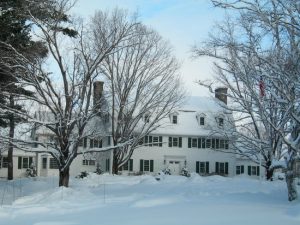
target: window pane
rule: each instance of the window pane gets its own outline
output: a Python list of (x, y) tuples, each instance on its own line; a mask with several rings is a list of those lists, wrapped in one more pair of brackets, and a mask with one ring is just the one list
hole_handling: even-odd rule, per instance
[(202, 148), (206, 148), (206, 142), (205, 138), (200, 139), (202, 140)]
[(210, 148), (211, 146), (211, 139), (206, 139), (206, 148)]
[(3, 157), (2, 159), (3, 161), (2, 168), (8, 168), (8, 157)]
[(225, 141), (224, 140), (220, 140), (220, 148), (223, 149), (225, 148)]
[(219, 164), (220, 166), (220, 174), (225, 174), (225, 163), (221, 163)]
[(42, 158), (42, 167), (43, 169), (47, 169), (47, 158)]
[(237, 176), (239, 174), (241, 174), (240, 167), (241, 166), (236, 166), (236, 172)]
[(94, 142), (94, 147), (97, 148), (99, 147), (99, 140), (95, 139)]
[(220, 145), (219, 144), (219, 139), (216, 139), (216, 149), (219, 149)]
[(176, 137), (175, 139), (173, 136), (173, 145), (174, 147), (178, 147), (178, 138)]
[(173, 124), (177, 124), (177, 116), (175, 115), (174, 114), (172, 122)]
[(50, 169), (58, 169), (59, 167), (57, 162), (56, 159), (52, 158), (50, 158), (50, 162), (49, 165)]
[(227, 140), (225, 140), (225, 149), (229, 149), (229, 141)]
[(205, 162), (200, 162), (200, 173), (205, 173)]
[(153, 139), (153, 146), (158, 146), (159, 139), (158, 136), (154, 136)]
[(200, 125), (204, 125), (205, 121), (204, 117), (200, 117)]
[(219, 118), (218, 120), (219, 126), (223, 127), (222, 126), (224, 125), (224, 119), (223, 118)]
[(123, 169), (124, 170), (128, 170), (128, 165), (129, 161), (128, 161), (124, 164)]
[(214, 150), (215, 148), (215, 139), (211, 139), (212, 143), (212, 146), (211, 146)]
[(193, 148), (197, 148), (197, 138), (192, 138), (192, 146)]
[(27, 168), (25, 169), (29, 168), (29, 158), (22, 157), (24, 158), (22, 159), (23, 163), (22, 168)]
[(80, 147), (84, 146), (83, 145), (83, 140), (81, 140), (83, 139), (79, 140), (78, 145)]
[(150, 164), (149, 160), (144, 160), (144, 171), (150, 171)]
[(256, 166), (252, 166), (251, 169), (251, 175), (256, 175), (257, 174), (256, 171)]

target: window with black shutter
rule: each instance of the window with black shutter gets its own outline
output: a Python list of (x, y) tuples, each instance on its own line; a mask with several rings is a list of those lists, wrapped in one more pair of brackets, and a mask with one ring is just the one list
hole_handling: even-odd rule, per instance
[(159, 136), (159, 147), (162, 147), (162, 136)]
[(206, 173), (209, 174), (209, 162), (206, 162)]
[(27, 169), (31, 167), (33, 162), (33, 157), (18, 157), (18, 169)]
[(153, 172), (154, 170), (154, 160), (142, 160), (141, 158), (140, 163), (140, 171), (143, 172)]
[(172, 147), (172, 137), (169, 137), (169, 147)]

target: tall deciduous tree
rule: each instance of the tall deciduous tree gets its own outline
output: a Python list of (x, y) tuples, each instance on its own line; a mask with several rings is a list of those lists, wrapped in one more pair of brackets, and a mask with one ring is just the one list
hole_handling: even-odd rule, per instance
[(252, 134), (245, 136), (242, 132), (238, 134), (244, 146), (249, 143), (264, 157), (265, 165), (268, 171), (272, 171), (271, 161), (285, 152), (286, 166), (286, 178), (289, 194), (289, 200), (295, 200), (297, 196), (294, 180), (294, 163), (300, 152), (299, 119), (299, 39), (300, 23), (299, 16), (300, 9), (298, 1), (266, 0), (260, 1), (243, 0), (239, 1), (212, 1), (215, 5), (235, 12), (237, 20), (227, 20), (224, 26), (218, 27), (219, 35), (212, 35), (209, 41), (199, 48), (194, 49), (197, 56), (204, 55), (216, 58), (216, 67), (219, 81), (230, 89), (229, 96), (232, 102), (231, 109), (241, 114), (237, 123)]
[(107, 98), (109, 107), (109, 114), (112, 120), (111, 126), (113, 143), (116, 146), (130, 139), (132, 143), (123, 147), (114, 149), (113, 164), (113, 173), (117, 174), (119, 169), (129, 160), (135, 150), (141, 143), (144, 137), (160, 126), (160, 121), (167, 116), (180, 105), (184, 96), (184, 92), (180, 84), (180, 79), (178, 73), (178, 63), (172, 54), (172, 50), (169, 44), (155, 31), (141, 24), (135, 27), (133, 36), (122, 43), (122, 48), (118, 51), (111, 54), (106, 58), (103, 70), (109, 93)]
[[(51, 141), (47, 142), (38, 141), (35, 143), (41, 146), (38, 150), (49, 153), (57, 160), (59, 167), (59, 186), (69, 187), (69, 172), (71, 164), (78, 154), (83, 154), (78, 152), (78, 147), (85, 137), (91, 136), (95, 136), (97, 131), (93, 130), (91, 124), (98, 120), (101, 101), (92, 102), (94, 89), (94, 83), (98, 80), (102, 65), (107, 57), (123, 48), (123, 42), (131, 38), (134, 34), (133, 30), (137, 23), (135, 19), (129, 19), (127, 15), (120, 10), (116, 10), (111, 13), (103, 13), (99, 12), (94, 16), (89, 24), (84, 24), (78, 20), (78, 24), (73, 23), (68, 19), (66, 21), (64, 16), (72, 7), (74, 2), (69, 0), (61, 0), (56, 2), (53, 9), (56, 13), (48, 20), (38, 18), (31, 14), (33, 23), (37, 26), (36, 31), (38, 36), (47, 46), (55, 71), (53, 74), (44, 71), (42, 65), (39, 67), (33, 65), (32, 69), (36, 72), (27, 71), (28, 82), (27, 84), (35, 93), (37, 98), (34, 99), (45, 112), (44, 120), (32, 117), (30, 119), (38, 129), (46, 129), (54, 138), (55, 142)], [(69, 27), (76, 26), (77, 32)], [(92, 151), (97, 151), (97, 149), (89, 149)], [(101, 131), (102, 127), (96, 128)]]

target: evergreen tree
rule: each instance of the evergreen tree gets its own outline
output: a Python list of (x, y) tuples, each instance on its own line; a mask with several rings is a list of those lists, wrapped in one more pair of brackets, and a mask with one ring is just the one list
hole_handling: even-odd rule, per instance
[(19, 85), (20, 78), (24, 78), (22, 69), (17, 65), (18, 60), (15, 60), (14, 51), (26, 56), (36, 57), (37, 53), (31, 54), (36, 51), (38, 51), (39, 57), (46, 56), (46, 49), (38, 42), (31, 41), (30, 30), (30, 26), (23, 11), (24, 2), (21, 0), (2, 0), (0, 4), (1, 13), (0, 14), (0, 47), (1, 51), (0, 70), (0, 102), (1, 106), (0, 117), (0, 126), (4, 127), (8, 127), (9, 131), (8, 140), (8, 179), (13, 180), (13, 144), (15, 125), (24, 120), (24, 119), (14, 112), (20, 112), (24, 111), (21, 105), (17, 103), (18, 98), (21, 97), (31, 96), (34, 94)]

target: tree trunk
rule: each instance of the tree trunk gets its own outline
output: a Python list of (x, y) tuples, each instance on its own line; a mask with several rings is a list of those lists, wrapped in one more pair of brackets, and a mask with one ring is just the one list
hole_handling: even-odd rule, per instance
[(266, 171), (266, 179), (270, 181), (274, 180), (273, 179), (273, 177), (274, 169), (269, 167), (269, 169), (267, 166)]
[(59, 186), (69, 187), (69, 167), (64, 170), (59, 172)]
[[(7, 179), (9, 180), (13, 180), (13, 142), (15, 126), (14, 116), (15, 115), (11, 114), (9, 116), (9, 140), (10, 140), (8, 148), (8, 170)], [(14, 106), (14, 99), (12, 95), (10, 95), (10, 107), (13, 108)]]
[(272, 162), (269, 160), (268, 160), (266, 164), (266, 179), (271, 181), (273, 180), (272, 176), (273, 178), (274, 169), (275, 168), (271, 167)]
[(286, 180), (288, 192), (288, 199), (289, 201), (293, 201), (293, 200), (297, 199), (297, 190), (296, 186), (294, 170), (293, 171), (295, 160), (293, 156), (287, 161), (287, 169), (285, 175), (286, 173)]
[(115, 152), (114, 151), (113, 158), (112, 173), (113, 174), (118, 174), (118, 160), (116, 154), (115, 156)]

